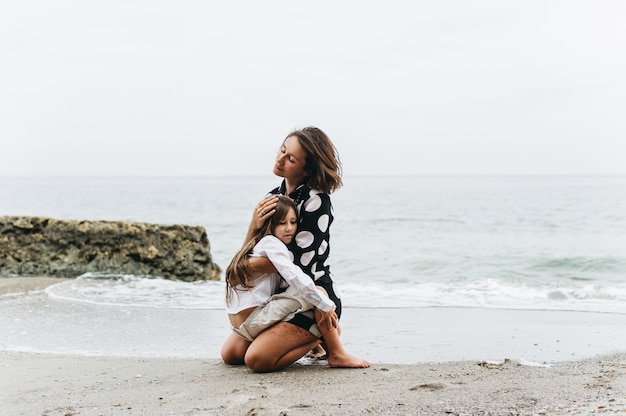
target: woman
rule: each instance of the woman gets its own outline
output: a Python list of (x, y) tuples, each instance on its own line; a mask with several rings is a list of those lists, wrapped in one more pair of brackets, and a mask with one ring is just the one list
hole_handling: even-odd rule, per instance
[[(338, 318), (341, 314), (341, 300), (334, 284), (328, 262), (330, 229), (333, 220), (332, 207), (329, 195), (342, 186), (340, 161), (336, 149), (326, 134), (318, 128), (308, 127), (289, 134), (279, 149), (273, 171), (275, 175), (283, 178), (281, 185), (269, 193), (289, 196), (298, 206), (298, 228), (296, 236), (290, 247), (296, 264), (313, 279), (316, 285), (322, 287), (336, 306), (335, 312)], [(301, 358), (320, 343), (318, 329), (312, 312), (297, 314), (290, 321), (280, 322), (263, 332), (248, 345), (242, 343), (230, 350), (232, 354), (224, 359), (228, 364), (244, 363), (256, 372), (267, 372), (281, 369)], [(346, 352), (341, 345), (330, 345), (326, 339), (329, 365), (336, 367), (368, 367), (369, 363)], [(256, 207), (243, 245), (250, 241), (267, 217), (275, 214), (276, 198), (271, 196), (261, 201)], [(268, 273), (276, 271), (266, 258), (251, 259), (252, 266), (257, 272)], [(334, 323), (328, 322), (331, 331)]]

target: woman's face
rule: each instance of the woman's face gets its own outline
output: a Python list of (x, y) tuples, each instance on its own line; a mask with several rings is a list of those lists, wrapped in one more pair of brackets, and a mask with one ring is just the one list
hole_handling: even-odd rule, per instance
[(286, 245), (292, 241), (296, 231), (297, 227), (297, 217), (295, 212), (292, 207), (288, 211), (286, 216), (276, 226), (273, 231), (273, 234)]
[(306, 162), (306, 153), (301, 146), (297, 137), (293, 136), (289, 136), (281, 146), (277, 154), (275, 164), (273, 169), (273, 173), (278, 176), (282, 177), (291, 182), (300, 183), (307, 174), (304, 169)]

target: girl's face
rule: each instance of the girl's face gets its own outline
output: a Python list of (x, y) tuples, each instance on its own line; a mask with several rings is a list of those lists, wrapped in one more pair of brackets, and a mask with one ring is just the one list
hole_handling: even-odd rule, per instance
[(304, 169), (306, 162), (306, 153), (303, 149), (297, 137), (293, 136), (289, 136), (281, 146), (277, 154), (275, 164), (273, 169), (273, 173), (278, 176), (285, 178), (288, 182), (300, 183), (307, 174)]
[(297, 218), (296, 213), (292, 208), (289, 209), (287, 214), (276, 226), (273, 231), (274, 235), (285, 244), (291, 243), (296, 232), (297, 226)]

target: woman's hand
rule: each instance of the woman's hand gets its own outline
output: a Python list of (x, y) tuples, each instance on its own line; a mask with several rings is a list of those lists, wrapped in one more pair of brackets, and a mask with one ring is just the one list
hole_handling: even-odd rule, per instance
[(317, 323), (319, 327), (326, 325), (329, 331), (337, 328), (338, 322), (338, 318), (336, 313), (334, 309), (328, 312), (325, 312), (318, 309), (319, 314), (319, 319)]
[(251, 222), (252, 227), (256, 230), (260, 229), (263, 225), (267, 218), (271, 217), (275, 212), (275, 208), (279, 199), (276, 195), (272, 195), (265, 198), (257, 204), (254, 211)]
[(254, 210), (243, 245), (244, 246), (250, 242), (255, 234), (257, 232), (262, 228), (266, 219), (272, 216), (275, 212), (275, 208), (278, 202), (278, 197), (275, 195), (270, 195), (257, 204)]

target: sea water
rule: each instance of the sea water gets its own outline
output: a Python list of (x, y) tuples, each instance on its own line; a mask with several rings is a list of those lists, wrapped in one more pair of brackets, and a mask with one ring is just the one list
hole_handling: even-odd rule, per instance
[[(331, 228), (331, 268), (346, 308), (465, 308), (584, 312), (626, 314), (626, 176), (419, 176), (395, 177), (344, 177), (344, 187), (332, 195), (335, 218)], [(174, 224), (202, 225), (206, 228), (214, 261), (224, 269), (242, 242), (255, 204), (280, 182), (277, 177), (52, 177), (0, 177), (0, 215), (30, 215), (79, 220), (114, 220)], [(48, 287), (43, 295), (50, 309), (99, 305), (113, 315), (145, 308), (170, 316), (185, 311), (223, 310), (224, 282), (181, 282), (142, 276), (97, 274), (88, 274)], [(0, 301), (19, 309), (20, 299), (5, 295)]]
[[(626, 177), (530, 176), (486, 177), (348, 177), (343, 187), (332, 196), (335, 218), (331, 231), (331, 253), (332, 271), (341, 291), (345, 307), (399, 307), (448, 306), (569, 310), (626, 313)], [(0, 178), (0, 215), (31, 215), (80, 220), (115, 220), (175, 224), (201, 225), (206, 228), (215, 262), (224, 269), (241, 244), (255, 204), (279, 182), (276, 178), (230, 177), (203, 177), (165, 178)], [(114, 276), (89, 274), (74, 282), (50, 289), (53, 296), (89, 302), (171, 308), (223, 308), (223, 283), (210, 282), (192, 283), (157, 281), (139, 276)]]

